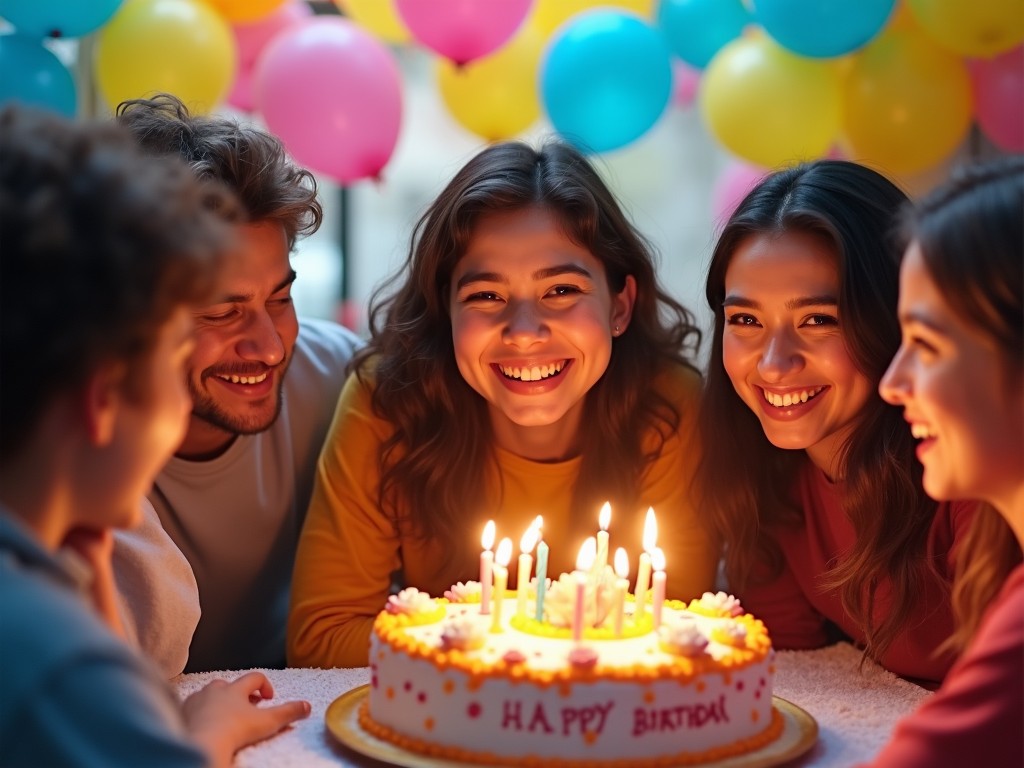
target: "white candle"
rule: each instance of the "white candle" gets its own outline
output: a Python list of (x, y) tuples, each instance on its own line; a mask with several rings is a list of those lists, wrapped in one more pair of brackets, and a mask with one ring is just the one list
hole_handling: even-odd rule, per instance
[(597, 534), (596, 570), (600, 574), (608, 563), (608, 552), (609, 538), (608, 529), (611, 517), (611, 508), (609, 502), (605, 502), (600, 511), (599, 516), (599, 523), (600, 529)]
[(665, 598), (666, 575), (664, 570), (666, 565), (664, 553), (660, 548), (655, 548), (651, 558), (652, 565), (654, 572), (652, 579), (652, 613), (654, 630), (658, 630), (661, 624), (663, 605)]
[(481, 614), (488, 614), (490, 610), (490, 602), (492, 575), (493, 552), (490, 550), (493, 546), (496, 534), (495, 522), (491, 520), (486, 523), (481, 539), (483, 550), (480, 558)]
[(547, 565), (549, 549), (547, 544), (542, 539), (537, 546), (537, 555), (536, 572), (537, 584), (536, 607), (535, 619), (539, 622), (543, 622), (543, 617), (544, 603), (546, 591), (546, 579)]
[(596, 540), (591, 536), (583, 544), (578, 555), (574, 574), (576, 581), (576, 590), (574, 606), (574, 615), (572, 629), (572, 637), (574, 642), (578, 643), (582, 640), (584, 623), (586, 587), (588, 576), (588, 572), (592, 566), (596, 555)]
[(521, 540), (520, 545), (521, 553), (518, 560), (517, 585), (517, 617), (526, 617), (526, 605), (532, 566), (532, 551), (539, 537), (539, 527), (536, 520), (528, 527)]
[(646, 517), (643, 536), (643, 544), (644, 552), (640, 555), (637, 582), (635, 593), (636, 605), (634, 612), (634, 621), (637, 622), (644, 615), (646, 599), (651, 573), (651, 552), (656, 548), (657, 534), (657, 524), (653, 508), (649, 508)]
[(622, 637), (623, 631), (625, 595), (628, 589), (628, 575), (629, 569), (628, 556), (624, 548), (620, 547), (615, 551), (614, 568), (618, 577), (615, 581), (614, 588), (614, 603), (613, 612), (615, 637)]
[(492, 613), (491, 632), (502, 632), (501, 626), (502, 608), (506, 590), (508, 574), (507, 567), (511, 559), (512, 543), (508, 537), (502, 539), (498, 546), (493, 567), (494, 577), (494, 605)]

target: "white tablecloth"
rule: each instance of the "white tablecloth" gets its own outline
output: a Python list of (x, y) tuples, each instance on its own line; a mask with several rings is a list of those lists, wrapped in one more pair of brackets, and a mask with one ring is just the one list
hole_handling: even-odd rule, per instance
[[(897, 720), (914, 709), (930, 693), (868, 662), (859, 670), (861, 653), (846, 643), (814, 651), (782, 651), (777, 654), (775, 694), (799, 706), (815, 719), (819, 728), (818, 740), (813, 749), (790, 765), (844, 768), (872, 757), (886, 741)], [(310, 717), (273, 738), (239, 752), (235, 764), (243, 768), (331, 768), (380, 764), (364, 759), (339, 746), (325, 726), (325, 713), (329, 704), (346, 691), (369, 682), (369, 669), (298, 669), (264, 670), (275, 687), (275, 700), (306, 699), (313, 705)], [(180, 695), (187, 696), (215, 678), (234, 679), (241, 671), (181, 675), (173, 681)]]

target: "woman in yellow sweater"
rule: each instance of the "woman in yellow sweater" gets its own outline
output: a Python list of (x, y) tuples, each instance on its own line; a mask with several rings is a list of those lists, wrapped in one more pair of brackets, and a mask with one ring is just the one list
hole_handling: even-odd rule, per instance
[(720, 550), (691, 503), (690, 484), (699, 453), (693, 434), (701, 379), (690, 360), (701, 338), (689, 312), (664, 292), (656, 278), (651, 247), (633, 227), (587, 158), (560, 141), (536, 149), (516, 141), (485, 148), (459, 171), (418, 222), (395, 290), (376, 294), (371, 306), (371, 340), (355, 359), (319, 462), (314, 493), (298, 549), (288, 630), (288, 663), (298, 666), (365, 666), (372, 621), (395, 589), (412, 586), (438, 597), (455, 582), (477, 579), (481, 534), (488, 519), (516, 543), (537, 514), (544, 516), (543, 536), (550, 548), (549, 576), (572, 570), (581, 542), (597, 530), (599, 507), (612, 502), (611, 545), (639, 553), (645, 514), (653, 506), (659, 526), (658, 544), (666, 554), (669, 597), (688, 599), (712, 588)]

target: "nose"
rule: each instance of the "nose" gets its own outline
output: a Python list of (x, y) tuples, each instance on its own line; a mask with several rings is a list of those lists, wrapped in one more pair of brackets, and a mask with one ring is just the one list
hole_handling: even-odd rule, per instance
[(910, 392), (910, 382), (905, 370), (905, 358), (904, 349), (901, 345), (880, 381), (878, 388), (880, 396), (891, 405), (903, 405)]
[(804, 365), (804, 360), (798, 340), (794, 339), (787, 329), (780, 329), (769, 337), (761, 355), (758, 365), (759, 372), (766, 381), (775, 382), (781, 381), (787, 376), (800, 371)]
[(278, 365), (285, 357), (285, 347), (280, 334), (271, 317), (265, 312), (254, 312), (242, 332), (242, 336), (237, 345), (237, 352), (242, 359), (260, 362), (270, 366)]
[(526, 348), (550, 338), (550, 330), (541, 312), (531, 302), (514, 302), (509, 304), (506, 311), (507, 317), (502, 333), (502, 341), (508, 345)]

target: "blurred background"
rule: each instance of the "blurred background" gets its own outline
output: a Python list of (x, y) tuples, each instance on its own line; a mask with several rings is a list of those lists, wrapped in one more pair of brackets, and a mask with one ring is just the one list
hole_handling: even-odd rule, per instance
[(459, 167), (488, 142), (515, 137), (534, 143), (557, 133), (589, 152), (635, 224), (656, 246), (663, 284), (709, 327), (710, 316), (702, 297), (704, 273), (718, 227), (765, 170), (819, 157), (849, 158), (882, 170), (915, 196), (943, 179), (955, 165), (1024, 150), (1024, 1), (1014, 0), (533, 0), (0, 0), (0, 103), (17, 99), (80, 118), (107, 117), (119, 101), (165, 90), (177, 94), (197, 113), (220, 113), (261, 126), (280, 137), (295, 160), (318, 175), (326, 216), (322, 230), (297, 246), (295, 297), (300, 313), (333, 318), (365, 333), (368, 296), (401, 266), (414, 222)]

